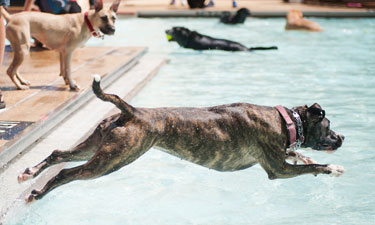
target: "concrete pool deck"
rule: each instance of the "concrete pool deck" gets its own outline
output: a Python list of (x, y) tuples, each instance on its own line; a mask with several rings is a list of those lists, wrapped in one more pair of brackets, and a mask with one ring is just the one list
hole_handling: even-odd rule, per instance
[[(299, 3), (285, 3), (281, 0), (236, 0), (237, 8), (232, 8), (232, 0), (215, 0), (215, 6), (203, 9), (188, 9), (190, 7), (181, 5), (180, 1), (176, 0), (175, 5), (170, 5), (170, 0), (122, 0), (117, 14), (122, 15), (142, 17), (219, 17), (223, 11), (235, 11), (240, 8), (244, 7), (249, 9), (251, 12), (253, 17), (285, 17), (287, 12), (292, 9), (296, 9), (303, 12), (304, 16), (323, 17), (336, 17), (340, 18), (355, 17), (375, 17), (375, 8), (361, 8), (345, 7), (307, 4)], [(10, 11), (17, 12), (22, 11), (23, 7), (18, 6), (16, 7), (10, 7)], [(113, 0), (103, 0), (105, 4), (109, 5), (112, 4)]]
[[(302, 11), (305, 16), (324, 17), (375, 17), (375, 9), (361, 8), (337, 7), (327, 6), (311, 5), (299, 3), (285, 3), (280, 0), (236, 0), (237, 8), (232, 8), (232, 0), (215, 0), (215, 6), (203, 9), (189, 9), (189, 7), (181, 5), (180, 1), (176, 0), (175, 5), (169, 5), (170, 0), (122, 0), (119, 10), (119, 14), (126, 15), (132, 15), (140, 17), (219, 17), (223, 11), (235, 11), (240, 8), (245, 7), (249, 9), (254, 17), (284, 17), (289, 10), (294, 9)], [(106, 4), (111, 4), (113, 0), (104, 0)]]

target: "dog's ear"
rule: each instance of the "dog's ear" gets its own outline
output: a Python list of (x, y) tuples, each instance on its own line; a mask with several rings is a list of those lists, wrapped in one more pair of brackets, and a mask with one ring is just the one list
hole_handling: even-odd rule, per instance
[(101, 0), (95, 0), (95, 11), (98, 12), (102, 10), (103, 6), (103, 1)]
[(118, 8), (121, 1), (119, 0), (115, 0), (112, 4), (110, 8), (110, 9), (116, 13), (117, 13)]
[(322, 121), (325, 116), (325, 112), (321, 107), (319, 104), (315, 103), (314, 104), (310, 106), (307, 110), (307, 117), (308, 117), (314, 121)]

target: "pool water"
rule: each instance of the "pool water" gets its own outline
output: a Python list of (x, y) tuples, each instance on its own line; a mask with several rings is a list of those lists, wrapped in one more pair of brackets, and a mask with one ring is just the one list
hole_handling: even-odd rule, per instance
[[(375, 99), (375, 19), (312, 19), (320, 24), (325, 31), (321, 33), (314, 33), (295, 31), (284, 32), (285, 19), (248, 19), (244, 25), (228, 26), (218, 23), (217, 19), (199, 19), (173, 18), (167, 19), (124, 19), (118, 21), (118, 33), (113, 37), (106, 37), (105, 41), (91, 39), (88, 45), (149, 46), (149, 52), (156, 57), (164, 57), (171, 60), (158, 74), (130, 103), (135, 106), (146, 107), (179, 106), (208, 106), (236, 102), (244, 102), (272, 106), (280, 104), (290, 107), (318, 102), (325, 109), (333, 130), (345, 135), (346, 139), (342, 147), (335, 154), (298, 150), (319, 162), (342, 165), (348, 170), (342, 177), (335, 178), (324, 175), (314, 176), (306, 175), (284, 180), (269, 180), (263, 169), (259, 166), (236, 172), (217, 172), (179, 159), (162, 152), (152, 149), (135, 162), (110, 175), (90, 181), (76, 181), (55, 189), (43, 199), (25, 207), (16, 219), (7, 219), (6, 224), (137, 224), (183, 225), (196, 224), (202, 225), (281, 224), (358, 224), (375, 224)], [(261, 46), (278, 45), (279, 51), (249, 52), (195, 51), (181, 48), (175, 42), (168, 43), (163, 31), (174, 26), (184, 26), (208, 35), (237, 41), (249, 46)]]

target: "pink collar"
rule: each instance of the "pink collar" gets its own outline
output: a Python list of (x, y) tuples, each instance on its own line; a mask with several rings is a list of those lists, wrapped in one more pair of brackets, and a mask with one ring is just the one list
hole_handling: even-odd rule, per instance
[(84, 19), (89, 29), (91, 34), (93, 34), (91, 35), (98, 38), (102, 38), (105, 37), (101, 35), (99, 31), (95, 31), (88, 17), (88, 12), (87, 10), (84, 14)]
[(302, 122), (300, 117), (297, 112), (296, 113), (293, 109), (292, 111), (295, 118), (297, 122), (298, 128), (299, 139), (297, 141), (297, 135), (296, 126), (283, 106), (279, 105), (275, 107), (279, 112), (285, 121), (286, 123), (289, 134), (289, 148), (293, 148), (295, 149), (299, 148), (304, 141), (303, 128)]
[(279, 112), (284, 120), (285, 120), (287, 128), (289, 132), (289, 148), (293, 146), (291, 145), (294, 145), (296, 141), (296, 128), (293, 121), (292, 121), (290, 117), (283, 106), (279, 105), (275, 107)]

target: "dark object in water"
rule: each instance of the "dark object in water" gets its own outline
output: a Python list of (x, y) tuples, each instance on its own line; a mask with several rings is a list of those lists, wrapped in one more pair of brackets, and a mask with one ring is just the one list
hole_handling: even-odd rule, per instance
[(195, 31), (191, 31), (184, 27), (174, 27), (171, 29), (166, 31), (167, 39), (170, 41), (175, 41), (182, 47), (197, 50), (213, 50), (236, 51), (242, 51), (265, 50), (274, 50), (279, 49), (275, 46), (267, 47), (251, 47), (249, 48), (237, 42), (232, 41), (223, 39), (219, 39), (204, 35), (201, 34)]
[(251, 15), (251, 12), (246, 8), (242, 8), (238, 10), (235, 15), (231, 15), (231, 13), (227, 11), (223, 13), (220, 19), (220, 22), (227, 24), (233, 24), (244, 23), (247, 17)]

